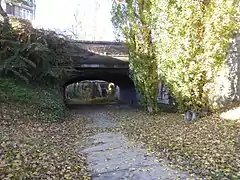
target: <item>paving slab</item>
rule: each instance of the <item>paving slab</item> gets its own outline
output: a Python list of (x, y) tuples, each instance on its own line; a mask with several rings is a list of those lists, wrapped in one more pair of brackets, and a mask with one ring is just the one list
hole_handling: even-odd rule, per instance
[[(119, 133), (107, 132), (103, 132), (87, 138), (86, 148), (81, 151), (85, 153), (86, 152), (90, 171), (92, 176), (92, 180), (158, 180), (156, 179), (165, 180), (187, 180), (196, 179), (196, 177), (191, 176), (189, 173), (180, 171), (173, 169), (168, 166), (166, 161), (159, 162), (156, 157), (148, 154), (147, 150), (140, 147), (140, 145), (132, 145), (129, 141), (123, 134)], [(117, 124), (113, 120), (108, 118), (106, 114), (102, 113), (98, 110), (95, 114), (93, 113), (89, 114), (93, 121), (92, 127), (98, 127), (102, 128), (109, 127), (113, 127)]]

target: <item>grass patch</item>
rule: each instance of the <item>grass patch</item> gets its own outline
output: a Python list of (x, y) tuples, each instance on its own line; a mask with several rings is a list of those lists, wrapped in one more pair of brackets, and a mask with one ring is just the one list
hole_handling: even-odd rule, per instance
[(132, 139), (142, 143), (142, 145), (161, 159), (169, 160), (174, 164), (171, 164), (181, 169), (197, 174), (208, 179), (240, 179), (240, 123), (222, 120), (216, 116), (209, 116), (194, 122), (188, 123), (183, 121), (183, 116), (178, 114), (172, 114), (148, 115), (141, 111), (135, 112), (128, 112), (124, 111), (116, 112), (115, 117), (119, 122), (119, 126), (116, 130), (122, 132)]
[(53, 122), (60, 121), (64, 119), (67, 111), (65, 105), (63, 101), (63, 98), (57, 89), (53, 89), (48, 87), (42, 87), (37, 85), (35, 86), (31, 85), (27, 85), (23, 83), (19, 83), (18, 81), (12, 79), (6, 78), (0, 78), (0, 102), (4, 103), (13, 104), (17, 104), (23, 106), (32, 110), (33, 114), (37, 115), (39, 120), (40, 119), (49, 122)]

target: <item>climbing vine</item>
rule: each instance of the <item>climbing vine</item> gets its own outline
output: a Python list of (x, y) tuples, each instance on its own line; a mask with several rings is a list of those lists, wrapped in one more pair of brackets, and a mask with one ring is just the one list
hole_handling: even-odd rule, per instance
[(155, 2), (154, 0), (129, 0), (121, 2), (116, 1), (113, 3), (112, 14), (113, 15), (112, 20), (114, 26), (118, 34), (124, 38), (129, 48), (129, 59), (131, 74), (136, 87), (139, 92), (141, 96), (141, 101), (143, 106), (152, 112), (156, 112), (158, 108), (157, 107), (157, 96), (159, 79), (157, 69), (157, 61), (155, 55), (155, 49), (153, 41), (153, 37), (154, 21), (152, 13), (152, 8)]
[(156, 50), (160, 74), (164, 79), (164, 81), (175, 97), (181, 108), (185, 110), (188, 109), (198, 112), (203, 108), (210, 105), (209, 96), (210, 90), (213, 88), (216, 76), (219, 70), (224, 64), (227, 50), (230, 40), (239, 29), (239, 0), (204, 0), (200, 1), (188, 0), (159, 0), (155, 7), (154, 13), (158, 14), (157, 19), (158, 18), (157, 22), (161, 22), (156, 26), (157, 43)]

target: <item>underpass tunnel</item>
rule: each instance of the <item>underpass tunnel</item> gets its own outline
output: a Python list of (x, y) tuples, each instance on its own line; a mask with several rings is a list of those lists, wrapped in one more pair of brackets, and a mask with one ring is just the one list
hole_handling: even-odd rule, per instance
[(73, 102), (73, 101), (77, 103), (92, 103), (97, 102), (95, 103), (102, 102), (115, 102), (119, 100), (120, 98), (120, 90), (119, 86), (111, 82), (109, 82), (101, 80), (82, 80), (84, 81), (79, 81), (68, 85), (65, 89), (65, 97), (68, 102)]
[[(103, 100), (103, 101), (107, 99), (106, 95), (106, 93), (108, 97), (111, 90), (111, 101), (122, 103), (133, 104), (138, 104), (139, 102), (134, 84), (130, 77), (128, 75), (126, 71), (108, 70), (92, 70), (92, 69), (88, 71), (84, 69), (84, 73), (80, 74), (80, 73), (75, 74), (67, 80), (66, 81), (63, 87), (64, 91), (65, 98), (66, 100), (70, 97), (68, 93), (69, 89), (73, 89), (81, 86), (83, 88), (82, 86), (86, 86), (86, 84), (90, 84), (88, 90), (84, 90), (88, 95), (89, 99), (93, 99), (99, 101)], [(82, 93), (78, 93), (78, 95), (80, 94)]]

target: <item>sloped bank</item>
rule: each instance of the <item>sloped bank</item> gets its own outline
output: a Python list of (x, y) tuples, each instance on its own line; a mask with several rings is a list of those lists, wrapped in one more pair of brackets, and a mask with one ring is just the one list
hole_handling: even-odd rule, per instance
[(85, 154), (77, 152), (78, 144), (77, 142), (92, 131), (88, 131), (85, 124), (88, 123), (88, 119), (76, 115), (68, 112), (63, 102), (61, 95), (54, 89), (43, 87), (22, 84), (12, 79), (5, 79), (1, 78), (0, 81), (0, 142), (0, 179), (89, 179), (87, 171), (87, 166)]

